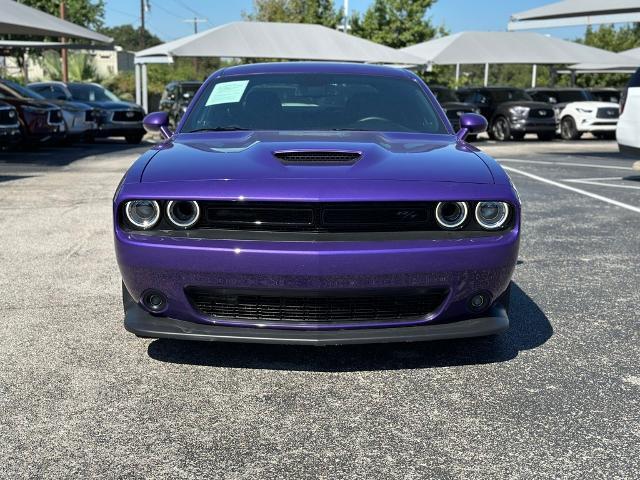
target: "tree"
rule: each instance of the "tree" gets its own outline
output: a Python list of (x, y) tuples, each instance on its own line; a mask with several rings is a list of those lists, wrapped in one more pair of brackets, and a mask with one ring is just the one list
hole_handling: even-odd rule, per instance
[[(126, 24), (112, 27), (105, 27), (100, 29), (100, 32), (115, 39), (114, 40), (114, 44), (122, 47), (126, 50), (137, 51), (140, 49), (140, 28), (135, 28), (131, 25)], [(145, 29), (143, 33), (144, 37), (143, 41), (145, 49), (162, 43), (162, 41), (155, 35)]]
[[(105, 4), (104, 0), (64, 0), (65, 6), (65, 19), (73, 23), (92, 29), (97, 29), (103, 26), (105, 10)], [(18, 2), (45, 12), (55, 16), (59, 16), (61, 0), (18, 0)]]
[(436, 0), (375, 0), (373, 4), (367, 9), (363, 16), (357, 14), (351, 17), (352, 34), (395, 48), (400, 48), (429, 40), (437, 36), (447, 35), (447, 31), (443, 26), (437, 27), (432, 25), (431, 19), (426, 18), (427, 10), (432, 7)]
[(333, 0), (254, 0), (253, 5), (253, 11), (250, 13), (242, 12), (243, 19), (252, 21), (302, 23), (320, 24), (334, 29), (340, 23), (342, 16), (342, 12), (335, 7)]
[(617, 28), (613, 25), (601, 25), (597, 30), (588, 25), (584, 38), (576, 40), (587, 45), (615, 52), (627, 50), (640, 46), (640, 24), (630, 24)]

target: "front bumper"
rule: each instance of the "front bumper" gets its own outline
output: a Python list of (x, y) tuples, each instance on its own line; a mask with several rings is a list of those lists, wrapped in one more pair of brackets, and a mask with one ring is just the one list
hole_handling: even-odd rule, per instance
[(555, 132), (557, 128), (557, 124), (554, 119), (553, 121), (545, 120), (535, 120), (531, 119), (521, 120), (516, 121), (511, 118), (510, 124), (513, 131), (519, 132), (530, 133), (534, 133)]
[(120, 137), (132, 135), (143, 135), (147, 132), (143, 127), (142, 122), (111, 122), (99, 124), (97, 129), (94, 132), (94, 136), (102, 138), (107, 137)]
[(124, 322), (126, 330), (142, 337), (184, 340), (256, 343), (322, 345), (406, 342), (440, 340), (491, 335), (501, 333), (509, 328), (509, 319), (502, 305), (496, 304), (482, 317), (448, 323), (408, 327), (348, 330), (308, 331), (243, 328), (201, 324), (165, 317), (159, 317), (151, 315), (135, 304), (131, 304), (127, 309)]
[(618, 120), (611, 120), (592, 118), (594, 119), (584, 119), (576, 121), (576, 126), (578, 131), (583, 132), (609, 132), (616, 131)]
[(19, 124), (13, 125), (0, 125), (0, 144), (4, 145), (16, 143), (20, 141), (21, 137), (21, 132)]

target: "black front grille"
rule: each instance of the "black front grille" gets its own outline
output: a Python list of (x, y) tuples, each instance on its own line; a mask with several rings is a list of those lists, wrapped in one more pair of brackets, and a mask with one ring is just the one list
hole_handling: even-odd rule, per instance
[(437, 229), (432, 213), (436, 207), (434, 202), (419, 203), (412, 202), (392, 203), (371, 202), (367, 203), (317, 203), (279, 202), (200, 202), (204, 215), (199, 226), (203, 228), (217, 228), (246, 230), (281, 231), (346, 232), (369, 231), (412, 231)]
[(287, 151), (285, 152), (275, 152), (274, 156), (279, 159), (284, 163), (292, 163), (296, 164), (305, 163), (310, 163), (314, 164), (321, 163), (327, 163), (352, 164), (361, 158), (361, 152), (329, 151)]
[(63, 119), (62, 112), (61, 110), (53, 110), (49, 111), (48, 121), (53, 124), (62, 123)]
[(137, 122), (142, 121), (143, 116), (142, 112), (134, 110), (130, 110), (126, 111), (115, 111), (113, 114), (113, 122)]
[(619, 118), (619, 110), (618, 108), (610, 107), (605, 107), (601, 108), (598, 108), (597, 112), (596, 117), (602, 119), (615, 119)]
[(536, 108), (532, 108), (529, 112), (529, 118), (535, 118), (554, 119), (555, 115), (553, 109)]
[(0, 109), (0, 125), (15, 125), (18, 121), (17, 114), (15, 110), (11, 108)]
[(375, 293), (327, 295), (292, 292), (283, 295), (266, 292), (254, 293), (234, 292), (196, 287), (186, 288), (186, 294), (193, 307), (203, 315), (217, 319), (233, 319), (262, 322), (323, 323), (332, 323), (396, 321), (422, 318), (435, 311), (442, 303), (446, 296), (446, 289), (412, 289), (407, 291)]

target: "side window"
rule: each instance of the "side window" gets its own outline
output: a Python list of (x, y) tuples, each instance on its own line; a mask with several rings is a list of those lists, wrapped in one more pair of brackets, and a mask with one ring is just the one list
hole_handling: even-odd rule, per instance
[(477, 103), (476, 100), (476, 96), (475, 92), (471, 91), (465, 91), (467, 92), (462, 92), (461, 95), (463, 98), (463, 102), (468, 103)]
[(485, 95), (486, 94), (480, 92), (476, 92), (473, 103), (476, 103), (481, 105), (485, 105), (485, 106), (490, 104), (490, 100), (489, 96)]
[(640, 87), (640, 69), (638, 69), (635, 73), (630, 80), (628, 84), (628, 88), (635, 88)]
[(40, 86), (35, 86), (31, 88), (44, 97), (48, 99), (53, 99), (54, 97), (51, 87), (47, 85), (44, 85)]
[(51, 98), (62, 100), (66, 100), (67, 96), (65, 92), (61, 87), (57, 86), (52, 86), (51, 89)]

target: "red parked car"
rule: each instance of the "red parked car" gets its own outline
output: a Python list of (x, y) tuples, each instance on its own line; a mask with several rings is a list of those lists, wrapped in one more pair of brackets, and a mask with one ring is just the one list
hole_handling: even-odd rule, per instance
[(16, 108), (22, 136), (22, 141), (30, 144), (46, 142), (52, 140), (60, 140), (66, 136), (66, 128), (61, 108), (46, 102), (32, 99), (23, 96), (20, 92), (4, 82), (0, 81), (0, 99)]

